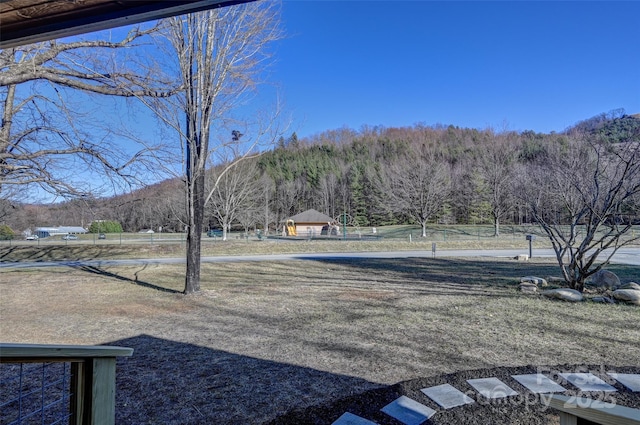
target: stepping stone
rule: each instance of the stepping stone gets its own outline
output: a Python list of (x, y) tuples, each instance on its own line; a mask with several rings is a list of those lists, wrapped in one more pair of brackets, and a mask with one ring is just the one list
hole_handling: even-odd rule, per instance
[(397, 399), (383, 408), (382, 407), (381, 411), (394, 418), (406, 425), (420, 425), (436, 413), (436, 411), (406, 396), (402, 396)]
[(582, 391), (592, 391), (613, 392), (617, 391), (616, 388), (608, 384), (601, 379), (591, 373), (560, 373), (559, 375), (578, 388)]
[(533, 393), (544, 393), (563, 392), (567, 390), (543, 374), (525, 374), (523, 375), (512, 375), (513, 378)]
[(607, 374), (622, 384), (629, 389), (634, 392), (640, 392), (640, 374), (620, 374), (612, 372)]
[(347, 412), (342, 415), (335, 421), (331, 425), (377, 425), (376, 423), (360, 417), (360, 416)]
[(502, 398), (519, 394), (497, 378), (493, 377), (491, 378), (468, 379), (467, 382), (479, 392), (483, 397), (490, 399)]
[(442, 385), (421, 389), (422, 392), (442, 407), (447, 409), (467, 404), (474, 403), (475, 401), (449, 384), (442, 384)]

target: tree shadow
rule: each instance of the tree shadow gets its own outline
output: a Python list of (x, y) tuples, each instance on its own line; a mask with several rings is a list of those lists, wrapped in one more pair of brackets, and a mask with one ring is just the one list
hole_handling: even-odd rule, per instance
[(69, 267), (85, 272), (113, 278), (124, 282), (167, 293), (176, 294), (183, 294), (182, 291), (166, 288), (147, 282), (138, 279), (137, 277), (140, 272), (146, 268), (145, 264), (142, 269), (136, 273), (136, 278), (133, 279), (110, 272), (96, 266), (86, 265), (69, 265)]
[[(106, 344), (134, 348), (133, 357), (119, 358), (117, 363), (116, 424), (137, 424), (148, 423), (169, 425), (204, 424), (265, 424), (291, 411), (329, 403), (335, 400), (372, 390), (379, 390), (389, 387), (355, 377), (336, 374), (301, 366), (241, 355), (197, 345), (158, 338), (144, 334), (134, 337), (111, 342)], [(326, 417), (326, 423), (330, 424), (345, 412), (337, 412)]]
[(328, 264), (345, 266), (356, 269), (362, 269), (369, 273), (373, 270), (396, 273), (413, 281), (420, 280), (426, 282), (437, 282), (457, 285), (474, 286), (514, 287), (518, 285), (520, 277), (535, 274), (541, 277), (558, 274), (558, 267), (550, 264), (539, 264), (510, 261), (492, 261), (484, 259), (438, 258), (415, 257), (411, 258), (374, 258), (352, 257), (300, 257), (296, 259), (321, 262)]

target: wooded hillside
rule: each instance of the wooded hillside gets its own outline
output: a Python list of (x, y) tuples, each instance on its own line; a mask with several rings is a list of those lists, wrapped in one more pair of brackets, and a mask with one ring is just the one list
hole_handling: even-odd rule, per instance
[[(501, 223), (528, 223), (533, 221), (522, 197), (531, 165), (539, 168), (554, 155), (560, 155), (572, 139), (606, 139), (611, 146), (640, 143), (640, 118), (615, 111), (582, 121), (562, 133), (500, 132), (438, 125), (397, 128), (365, 127), (357, 131), (346, 128), (328, 131), (301, 140), (294, 134), (280, 140), (275, 148), (255, 158), (244, 160), (221, 176), (218, 169), (210, 169), (210, 189), (215, 178), (220, 180), (208, 202), (205, 227), (268, 228), (273, 231), (288, 217), (312, 207), (334, 218), (346, 212), (353, 226), (371, 226), (416, 223), (425, 226), (430, 222), (468, 224), (493, 223), (498, 233)], [(107, 199), (80, 199), (52, 205), (29, 205), (4, 202), (0, 206), (0, 220), (18, 232), (38, 226), (77, 225), (88, 227), (92, 220), (113, 220), (121, 223), (125, 231), (162, 227), (165, 232), (184, 231), (184, 201), (183, 182), (173, 179), (149, 186), (136, 192)], [(621, 220), (637, 219), (639, 215), (637, 199), (618, 212)], [(563, 205), (548, 205), (549, 213), (562, 215)]]

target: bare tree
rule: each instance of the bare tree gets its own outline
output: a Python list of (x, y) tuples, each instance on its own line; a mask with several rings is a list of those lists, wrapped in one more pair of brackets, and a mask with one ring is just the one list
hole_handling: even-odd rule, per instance
[(92, 125), (99, 118), (87, 110), (86, 94), (125, 97), (171, 96), (171, 83), (159, 74), (148, 71), (145, 63), (122, 59), (158, 29), (153, 27), (145, 30), (135, 28), (119, 41), (90, 40), (61, 43), (54, 41), (0, 51), (0, 97), (2, 101), (2, 125), (0, 129), (0, 194), (7, 196), (7, 188), (18, 185), (23, 193), (35, 187), (55, 195), (70, 196), (86, 195), (96, 189), (78, 176), (79, 172), (89, 170), (108, 176), (110, 183), (138, 181), (146, 161), (153, 159), (160, 150), (158, 146), (151, 148), (142, 145), (137, 151), (124, 150), (114, 146), (109, 129)]
[(255, 161), (242, 161), (237, 163), (229, 169), (225, 165), (218, 167), (218, 172), (223, 172), (221, 176), (214, 170), (210, 170), (208, 178), (212, 187), (208, 204), (208, 208), (223, 228), (223, 240), (227, 240), (227, 232), (234, 221), (242, 217), (244, 224), (254, 222), (257, 212), (256, 203), (262, 194), (258, 182), (258, 169)]
[(433, 151), (422, 145), (414, 145), (407, 156), (397, 163), (390, 166), (387, 170), (386, 180), (388, 187), (387, 191), (391, 202), (391, 209), (408, 215), (422, 227), (422, 237), (426, 237), (426, 223), (438, 213), (449, 196), (451, 184), (448, 164), (439, 158)]
[(322, 201), (322, 211), (332, 217), (337, 216), (338, 212), (337, 204), (338, 178), (335, 174), (327, 174), (321, 178), (318, 196)]
[(581, 135), (549, 147), (547, 157), (530, 168), (521, 192), (535, 219), (551, 242), (564, 277), (571, 288), (582, 291), (587, 278), (608, 264), (616, 251), (622, 247), (640, 240), (640, 236), (631, 236), (632, 221), (624, 216), (624, 212), (637, 211), (640, 195), (640, 143), (637, 134), (633, 140), (615, 144), (590, 136)]
[[(278, 19), (278, 4), (274, 2), (256, 2), (187, 15), (166, 20), (168, 37), (176, 64), (182, 90), (172, 103), (166, 104), (163, 110), (155, 109), (162, 121), (178, 132), (184, 150), (185, 166), (184, 172), (187, 212), (187, 247), (185, 293), (190, 294), (200, 290), (200, 257), (205, 205), (207, 194), (205, 175), (212, 149), (230, 149), (234, 158), (241, 161), (259, 142), (266, 129), (251, 131), (251, 126), (241, 130), (231, 129), (228, 125), (237, 125), (231, 119), (231, 112), (247, 100), (247, 94), (252, 92), (269, 56), (267, 45), (279, 38)], [(216, 131), (222, 134), (232, 133), (233, 137), (215, 145), (209, 144)], [(233, 135), (232, 130), (240, 131)]]
[(509, 137), (508, 133), (495, 138), (493, 142), (483, 146), (480, 155), (479, 166), (480, 174), (482, 178), (482, 185), (481, 192), (485, 200), (490, 206), (491, 215), (494, 226), (494, 236), (500, 236), (500, 222), (508, 213), (512, 211), (514, 202), (513, 191), (516, 162), (518, 155), (518, 151), (516, 146)]
[(263, 227), (265, 236), (269, 234), (269, 226), (273, 219), (273, 214), (271, 211), (271, 204), (274, 196), (275, 190), (275, 186), (273, 181), (269, 178), (267, 174), (263, 172), (259, 183), (262, 189), (261, 203), (263, 210), (263, 221), (264, 219)]

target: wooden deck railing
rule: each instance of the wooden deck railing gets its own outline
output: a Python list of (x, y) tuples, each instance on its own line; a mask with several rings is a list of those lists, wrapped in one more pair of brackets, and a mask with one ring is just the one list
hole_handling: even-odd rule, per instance
[(132, 348), (108, 346), (35, 345), (25, 344), (0, 343), (0, 363), (41, 363), (62, 362), (71, 364), (69, 419), (69, 425), (113, 425), (115, 421), (115, 393), (116, 357), (131, 356), (133, 352)]
[(560, 411), (560, 425), (600, 424), (601, 425), (640, 425), (640, 410), (608, 403), (593, 399), (572, 397), (557, 395), (552, 395), (549, 401), (550, 406)]

